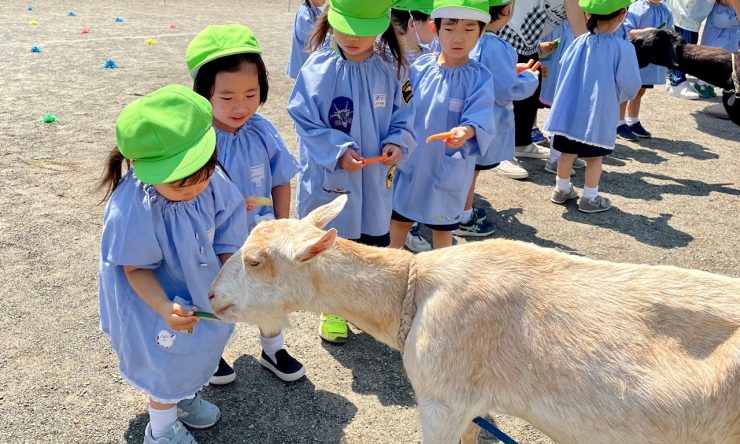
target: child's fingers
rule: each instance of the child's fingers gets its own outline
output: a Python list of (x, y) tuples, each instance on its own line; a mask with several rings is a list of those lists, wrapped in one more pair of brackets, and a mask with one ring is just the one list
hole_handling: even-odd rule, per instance
[(526, 69), (530, 69), (533, 65), (535, 63), (533, 59), (529, 59), (529, 60), (525, 66), (526, 66)]
[(532, 71), (537, 71), (540, 67), (542, 62), (538, 61), (529, 69)]
[(431, 141), (440, 140), (444, 140), (449, 138), (455, 135), (455, 133), (451, 131), (447, 131), (449, 132), (444, 132), (428, 136), (426, 140), (426, 143), (430, 143)]

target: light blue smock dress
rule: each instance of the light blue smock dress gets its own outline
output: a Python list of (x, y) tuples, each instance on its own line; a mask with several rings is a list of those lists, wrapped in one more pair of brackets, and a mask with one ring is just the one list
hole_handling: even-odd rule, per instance
[(322, 13), (321, 8), (314, 8), (310, 7), (304, 2), (299, 8), (295, 16), (290, 57), (286, 70), (286, 74), (295, 79), (309, 55), (306, 47), (310, 39), (315, 24)]
[(700, 45), (722, 48), (730, 52), (736, 52), (740, 43), (740, 22), (733, 8), (729, 6), (723, 6), (716, 3), (707, 19), (703, 32)]
[(540, 95), (540, 102), (548, 106), (552, 106), (556, 87), (561, 68), (561, 63), (563, 54), (567, 48), (573, 41), (575, 37), (571, 26), (568, 20), (565, 20), (549, 35), (542, 39), (543, 42), (552, 42), (560, 37), (560, 42), (557, 48), (550, 54), (540, 59), (543, 67), (541, 73), (547, 72), (547, 76), (542, 78), (542, 85)]
[[(406, 161), (399, 164), (394, 190), (393, 209), (401, 215), (411, 220), (431, 225), (448, 225), (459, 223), (468, 191), (472, 182), (475, 163), (479, 156), (484, 156), (493, 144), (495, 135), (494, 96), (491, 92), (493, 79), (490, 71), (473, 59), (463, 66), (452, 68), (441, 67), (437, 62), (438, 53), (422, 55), (411, 68), (410, 80), (413, 90), (416, 109), (415, 128), (419, 144)], [(428, 136), (466, 125), (474, 127), (477, 135), (459, 149), (447, 149), (443, 141), (424, 142)]]
[(618, 31), (611, 34), (596, 34), (586, 33), (576, 38), (563, 55), (561, 72), (556, 88), (554, 102), (543, 129), (552, 134), (563, 136), (576, 141), (607, 149), (614, 149), (616, 137), (616, 127), (619, 120), (619, 104), (627, 100), (634, 98), (642, 85), (635, 50), (632, 44), (622, 38), (622, 34)]
[[(636, 29), (641, 29), (653, 27), (658, 29), (662, 25), (664, 29), (673, 29), (674, 25), (674, 21), (672, 13), (666, 3), (653, 3), (648, 0), (637, 0), (628, 7), (628, 15), (624, 22), (624, 27), (627, 32)], [(642, 85), (662, 85), (666, 83), (667, 67), (651, 64), (640, 70)]]
[(167, 201), (152, 186), (140, 182), (131, 170), (124, 176), (108, 202), (104, 213), (99, 281), (100, 322), (102, 331), (109, 337), (118, 356), (122, 375), (133, 386), (144, 390), (157, 401), (171, 403), (192, 396), (206, 384), (215, 371), (225, 346), (234, 329), (234, 324), (210, 321), (199, 321), (191, 333), (175, 331), (135, 292), (124, 273), (124, 265), (153, 270), (168, 298), (187, 306), (197, 306), (199, 310), (212, 312), (208, 297), (209, 287), (222, 266), (218, 254), (237, 252), (247, 237), (247, 220), (245, 206), (238, 190), (217, 167), (208, 187), (193, 200), (178, 202)]
[[(255, 196), (272, 198), (272, 188), (290, 182), (291, 178), (296, 175), (299, 169), (298, 164), (274, 125), (260, 114), (255, 114), (239, 129), (233, 133), (216, 128), (217, 138), (218, 159), (223, 166), (229, 178), (234, 182), (244, 198)], [(247, 212), (249, 233), (262, 220), (274, 219), (273, 206), (258, 206)]]
[(538, 76), (529, 70), (516, 74), (517, 53), (510, 44), (491, 32), (485, 32), (476, 48), (470, 53), (470, 58), (476, 60), (491, 71), (492, 77), (492, 90), (495, 96), (494, 112), (496, 136), (484, 156), (479, 156), (476, 165), (489, 166), (505, 160), (513, 159), (515, 155), (515, 129), (513, 101), (523, 100), (531, 96), (536, 91), (538, 84)]
[(379, 163), (369, 164), (358, 171), (351, 173), (341, 168), (338, 161), (348, 148), (353, 148), (364, 158), (379, 157), (385, 144), (394, 144), (400, 147), (406, 157), (416, 144), (413, 128), (414, 109), (410, 94), (403, 94), (403, 87), (394, 69), (378, 53), (361, 62), (346, 61), (333, 43), (313, 53), (299, 73), (288, 106), (288, 112), (295, 122), (299, 146), (300, 175), (297, 190), (297, 208), (299, 217), (304, 217), (312, 210), (333, 200), (340, 194), (348, 194), (348, 201), (344, 209), (328, 226), (337, 229), (341, 237), (358, 240), (361, 235), (380, 236), (389, 233), (392, 207), (392, 185), (395, 168)]

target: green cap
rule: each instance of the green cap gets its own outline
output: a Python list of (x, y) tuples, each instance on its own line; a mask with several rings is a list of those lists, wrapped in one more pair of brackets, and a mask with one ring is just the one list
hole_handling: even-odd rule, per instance
[(188, 46), (186, 52), (186, 58), (191, 77), (195, 79), (200, 68), (205, 64), (219, 58), (236, 54), (249, 53), (261, 54), (261, 50), (254, 33), (246, 26), (239, 24), (231, 24), (229, 25), (214, 25), (208, 26), (195, 36)]
[(169, 85), (138, 99), (123, 108), (116, 123), (116, 140), (120, 151), (125, 158), (133, 160), (135, 173), (142, 182), (154, 185), (181, 180), (193, 174), (205, 165), (213, 154), (216, 144), (216, 133), (212, 126), (212, 107), (208, 100), (196, 93), (192, 89), (182, 85)]
[(632, 2), (632, 0), (579, 0), (579, 5), (584, 12), (591, 14), (607, 15), (619, 10), (628, 8)]
[(489, 0), (489, 5), (490, 7), (503, 6), (513, 3), (514, 0)]
[(489, 0), (434, 0), (433, 7), (432, 18), (462, 19), (475, 20), (488, 24), (491, 20), (489, 12)]
[(382, 34), (387, 30), (390, 24), (390, 16), (391, 0), (375, 0), (371, 1), (357, 0), (330, 0), (328, 16), (328, 21), (333, 28), (342, 33), (354, 36), (374, 36)]
[(392, 8), (397, 10), (408, 11), (418, 11), (426, 14), (431, 15), (433, 8), (433, 0), (394, 0)]

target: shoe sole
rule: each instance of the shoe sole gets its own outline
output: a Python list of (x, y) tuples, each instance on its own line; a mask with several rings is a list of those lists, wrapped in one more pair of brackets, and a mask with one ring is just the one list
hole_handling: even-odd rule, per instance
[(260, 357), (259, 361), (262, 366), (274, 374), (280, 379), (286, 382), (293, 382), (301, 378), (305, 375), (305, 367), (302, 366), (300, 370), (292, 374), (288, 374), (281, 372), (276, 368), (268, 361), (261, 357)]
[(632, 141), (637, 141), (638, 139), (638, 137), (632, 138), (625, 137), (620, 135), (618, 135), (618, 138), (623, 140)]
[(209, 381), (210, 384), (215, 385), (225, 385), (233, 382), (236, 378), (236, 375), (237, 374), (233, 373), (229, 375), (219, 376), (212, 376), (210, 380)]
[(574, 196), (576, 197), (570, 197), (565, 199), (561, 201), (556, 200), (551, 197), (550, 201), (553, 203), (560, 205), (563, 205), (567, 203), (568, 201), (573, 200), (578, 198), (578, 196)]
[(515, 155), (516, 158), (521, 158), (542, 159), (548, 159), (549, 157), (549, 153), (540, 154), (536, 153), (524, 153), (516, 152)]
[(590, 214), (602, 212), (606, 211), (612, 208), (610, 205), (609, 207), (605, 208), (601, 209), (603, 208), (592, 210), (586, 210), (579, 207), (578, 208), (579, 211), (585, 213)]
[(485, 237), (490, 235), (494, 233), (496, 231), (491, 231), (487, 233), (479, 233), (471, 232), (460, 230), (454, 230), (452, 233), (455, 235), (462, 237)]
[(195, 429), (206, 429), (212, 427), (217, 423), (220, 418), (220, 409), (217, 417), (215, 421), (211, 423), (206, 425), (189, 423), (185, 418), (182, 418), (178, 417), (178, 420), (190, 428)]
[(528, 177), (528, 173), (523, 173), (515, 174), (507, 173), (497, 170), (497, 173), (505, 177), (512, 179), (520, 180), (529, 178)]
[(640, 139), (648, 139), (652, 137), (652, 135), (642, 135), (636, 134), (637, 138)]

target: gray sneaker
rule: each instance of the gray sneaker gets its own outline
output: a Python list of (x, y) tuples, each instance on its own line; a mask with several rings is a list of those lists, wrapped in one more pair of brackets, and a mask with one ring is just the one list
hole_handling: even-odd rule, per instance
[[(546, 160), (545, 162), (544, 169), (545, 171), (553, 174), (557, 174), (557, 171), (558, 165), (557, 161)], [(571, 176), (575, 175), (575, 171), (572, 167), (571, 170), (570, 174)]]
[(155, 440), (152, 435), (150, 423), (147, 423), (145, 430), (144, 444), (197, 444), (196, 440), (184, 426), (182, 422), (176, 421), (171, 427), (167, 434)]
[(554, 203), (559, 204), (565, 204), (569, 200), (576, 199), (579, 197), (577, 192), (572, 186), (569, 191), (565, 192), (561, 191), (556, 187), (555, 187), (552, 192), (550, 200)]
[(178, 414), (178, 419), (191, 428), (200, 429), (207, 428), (215, 425), (220, 417), (220, 410), (213, 404), (202, 399), (198, 393), (193, 399), (184, 399), (177, 404)]
[(578, 203), (578, 210), (585, 213), (594, 213), (606, 211), (610, 209), (612, 205), (609, 199), (599, 196), (592, 200), (590, 200), (582, 197)]

